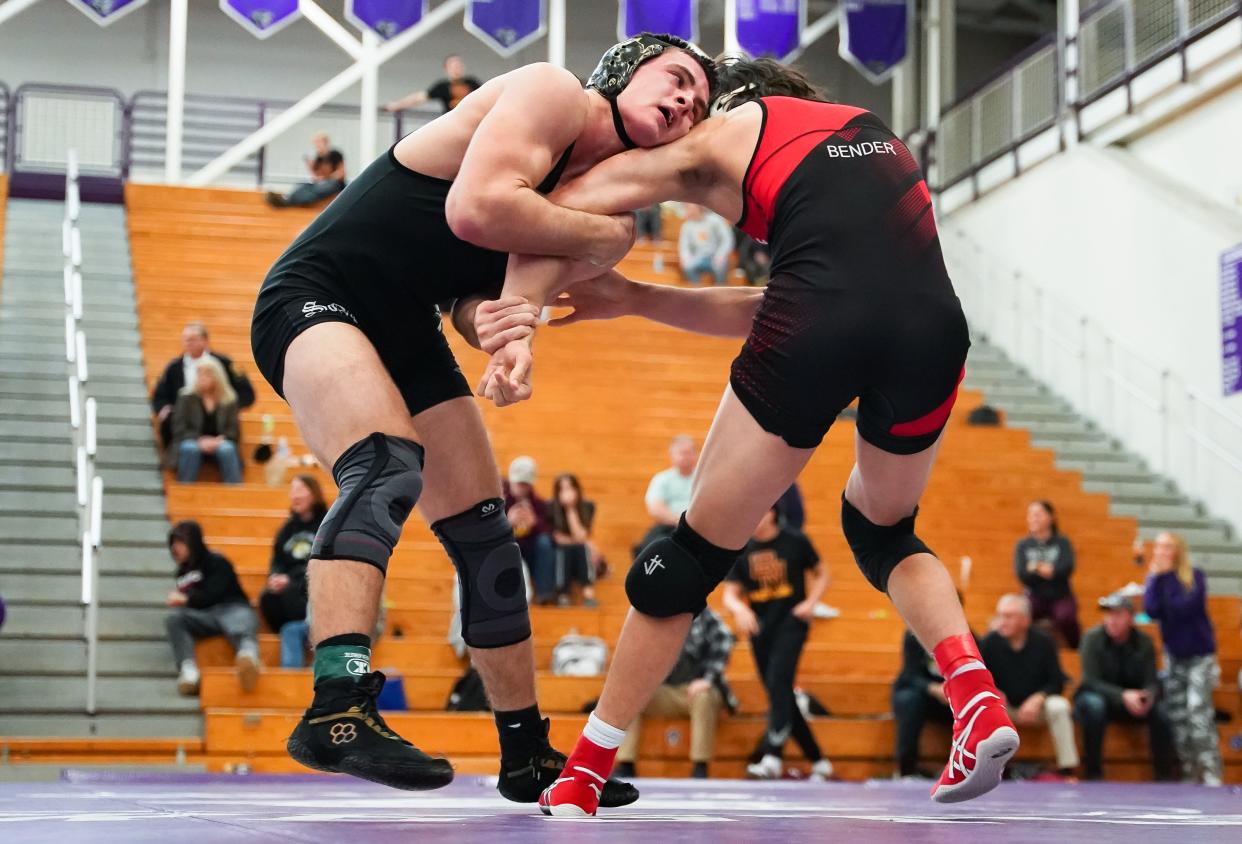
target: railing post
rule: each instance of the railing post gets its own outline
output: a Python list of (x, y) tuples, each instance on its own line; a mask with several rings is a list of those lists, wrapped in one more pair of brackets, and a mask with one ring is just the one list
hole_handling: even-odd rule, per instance
[(1011, 93), (1011, 135), (1010, 142), (1014, 159), (1014, 177), (1020, 176), (1021, 170), (1019, 141), (1022, 137), (1022, 84), (1024, 64), (1015, 68), (1010, 77)]
[[(265, 145), (259, 148), (256, 158), (257, 162), (256, 172), (257, 180), (257, 187), (261, 190), (264, 184), (266, 161), (265, 162), (267, 146)], [(265, 101), (260, 101), (258, 108), (258, 128), (262, 128), (265, 123), (266, 118), (267, 104)]]
[(1175, 9), (1177, 21), (1178, 50), (1180, 59), (1182, 84), (1189, 82), (1189, 69), (1186, 45), (1186, 40), (1190, 30), (1189, 11), (1188, 0), (1175, 0)]
[(1133, 114), (1133, 106), (1132, 73), (1136, 63), (1135, 56), (1135, 14), (1132, 0), (1123, 0), (1122, 4), (1123, 12), (1123, 36), (1124, 72), (1127, 107), (1127, 114)]
[(1170, 447), (1170, 389), (1171, 371), (1165, 368), (1161, 373), (1160, 405), (1161, 429), (1160, 437), (1161, 441), (1161, 473), (1168, 476), (1171, 464)]
[(1080, 334), (1080, 348), (1078, 359), (1081, 381), (1081, 389), (1082, 399), (1081, 406), (1085, 414), (1090, 416), (1090, 386), (1089, 345), (1090, 341), (1088, 317), (1084, 314), (1079, 320)]

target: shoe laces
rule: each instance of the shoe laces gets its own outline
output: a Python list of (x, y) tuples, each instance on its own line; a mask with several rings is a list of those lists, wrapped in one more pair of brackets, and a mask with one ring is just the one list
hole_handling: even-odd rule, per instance
[(358, 709), (365, 719), (372, 722), (386, 735), (397, 740), (406, 745), (413, 746), (410, 742), (401, 737), (387, 725), (377, 707), (376, 700), (386, 681), (386, 675), (379, 671), (374, 671), (359, 679), (352, 687), (346, 701)]

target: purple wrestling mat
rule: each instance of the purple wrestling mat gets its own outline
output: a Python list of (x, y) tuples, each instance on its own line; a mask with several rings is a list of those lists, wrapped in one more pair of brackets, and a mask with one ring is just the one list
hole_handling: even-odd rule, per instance
[(464, 776), (444, 790), (413, 794), (346, 779), (302, 776), (120, 775), (69, 771), (61, 782), (0, 784), (0, 841), (27, 844), (111, 843), (210, 844), (217, 842), (337, 842), (391, 844), (421, 841), (488, 843), (638, 841), (661, 844), (668, 842), (863, 842), (1042, 844), (1089, 841), (1093, 844), (1177, 842), (1184, 843), (1242, 841), (1242, 789), (1138, 784), (1007, 784), (984, 798), (956, 806), (933, 804), (923, 783), (836, 783), (661, 780), (638, 781), (644, 793), (639, 803), (595, 819), (548, 819), (532, 808), (506, 802), (495, 793), (490, 779)]

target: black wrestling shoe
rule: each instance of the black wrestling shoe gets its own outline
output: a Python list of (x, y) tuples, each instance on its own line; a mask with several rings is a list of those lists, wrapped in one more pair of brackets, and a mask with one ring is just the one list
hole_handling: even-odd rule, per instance
[(314, 700), (287, 741), (287, 751), (292, 758), (308, 768), (320, 771), (346, 774), (399, 789), (425, 790), (443, 787), (452, 781), (454, 773), (448, 760), (429, 756), (393, 732), (386, 724), (376, 708), (376, 697), (384, 684), (385, 676), (380, 672), (372, 672), (356, 682), (348, 678), (325, 681), (316, 687)]
[[(543, 721), (543, 734), (530, 740), (529, 747), (507, 758), (502, 755), (498, 786), (499, 793), (508, 800), (520, 803), (535, 803), (544, 789), (551, 785), (560, 775), (567, 760), (566, 756), (553, 748), (547, 738), (550, 722), (546, 717)], [(610, 778), (602, 788), (599, 806), (605, 808), (616, 808), (634, 803), (639, 798), (639, 791), (633, 785)]]

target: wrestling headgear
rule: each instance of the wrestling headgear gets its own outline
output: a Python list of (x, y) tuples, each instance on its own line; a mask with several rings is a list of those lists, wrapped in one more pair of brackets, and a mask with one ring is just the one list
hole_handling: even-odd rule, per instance
[(715, 64), (702, 50), (692, 43), (674, 35), (643, 32), (608, 49), (588, 79), (586, 88), (596, 90), (609, 101), (616, 131), (626, 148), (635, 148), (635, 144), (626, 132), (617, 103), (618, 96), (628, 85), (641, 64), (661, 54), (668, 49), (680, 49), (694, 58), (704, 70), (708, 81), (708, 102), (715, 96), (717, 87)]

